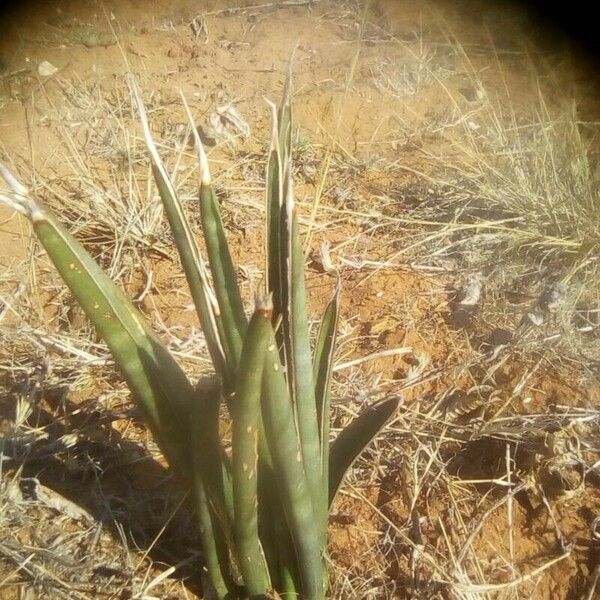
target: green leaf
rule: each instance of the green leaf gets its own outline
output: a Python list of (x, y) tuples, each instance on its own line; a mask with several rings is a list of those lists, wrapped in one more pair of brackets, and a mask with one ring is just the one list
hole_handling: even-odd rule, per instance
[(321, 533), (323, 526), (314, 510), (305, 472), (302, 453), (299, 443), (294, 414), (277, 347), (274, 333), (271, 328), (269, 344), (267, 348), (263, 386), (262, 412), (265, 432), (272, 457), (275, 478), (296, 552), (302, 590), (301, 597), (306, 600), (318, 600), (324, 597), (324, 588), (322, 576), (321, 543)]
[(278, 136), (278, 121), (275, 107), (271, 104), (273, 113), (273, 133), (267, 168), (266, 201), (266, 227), (267, 237), (266, 242), (267, 272), (267, 289), (273, 297), (275, 320), (281, 315), (281, 291), (282, 287), (280, 269), (280, 245), (279, 238), (281, 209), (283, 198), (281, 184), (281, 163)]
[(200, 177), (200, 189), (199, 198), (203, 231), (216, 294), (222, 319), (224, 333), (227, 344), (226, 356), (230, 372), (235, 373), (239, 361), (242, 345), (248, 322), (244, 309), (235, 269), (228, 246), (220, 212), (219, 204), (212, 184), (208, 162), (204, 148), (187, 102), (182, 94), (183, 99), (198, 154)]
[(317, 522), (325, 526), (327, 513), (323, 501), (323, 486), (320, 442), (313, 375), (313, 362), (311, 353), (304, 271), (304, 255), (300, 238), (297, 214), (294, 206), (291, 149), (291, 132), (292, 123), (290, 78), (289, 75), (278, 119), (284, 121), (283, 130), (279, 131), (281, 164), (283, 170), (282, 187), (284, 202), (280, 212), (279, 253), (279, 270), (281, 290), (281, 305), (283, 329), (283, 337), (285, 344), (285, 361), (292, 400), (295, 409), (304, 466), (313, 504), (317, 513)]
[(204, 176), (200, 191), (200, 203), (203, 232), (206, 243), (210, 266), (229, 351), (227, 357), (231, 370), (235, 371), (240, 359), (242, 344), (247, 326), (247, 322), (233, 264), (226, 239), (216, 196), (211, 184), (206, 182), (206, 176)]
[(177, 248), (207, 345), (215, 369), (221, 378), (225, 378), (225, 358), (222, 340), (219, 331), (222, 327), (217, 302), (209, 281), (206, 267), (194, 240), (189, 222), (161, 159), (151, 134), (146, 111), (137, 86), (132, 82), (133, 97), (136, 103), (141, 122), (145, 140), (152, 162), (152, 170)]
[(338, 328), (340, 301), (340, 288), (338, 283), (333, 297), (326, 307), (320, 325), (315, 348), (314, 365), (315, 394), (316, 398), (320, 435), (323, 448), (328, 448), (329, 420), (330, 420), (329, 399)]
[(279, 146), (281, 150), (281, 164), (286, 164), (291, 153), (292, 143), (292, 107), (291, 103), (292, 89), (292, 74), (293, 56), (290, 60), (283, 93), (282, 98), (278, 112), (278, 124)]
[(201, 480), (213, 513), (219, 521), (219, 528), (223, 533), (229, 547), (234, 555), (234, 537), (233, 530), (234, 514), (232, 482), (228, 467), (228, 460), (222, 447), (219, 435), (219, 411), (221, 403), (220, 388), (219, 381), (213, 381), (203, 382), (201, 397), (197, 399), (191, 412), (190, 442), (191, 447), (194, 482), (199, 486)]
[(340, 287), (338, 282), (333, 298), (326, 307), (320, 326), (315, 349), (314, 362), (314, 374), (316, 405), (321, 447), (322, 481), (321, 509), (327, 514), (329, 503), (329, 492), (328, 488), (329, 474), (329, 441), (330, 419), (330, 392), (339, 318)]
[(259, 539), (258, 524), (258, 444), (260, 428), (260, 405), (265, 355), (271, 329), (272, 303), (259, 301), (247, 331), (237, 375), (236, 397), (232, 405), (232, 464), (234, 503), (234, 529), (240, 569), (250, 598), (263, 597), (270, 588), (269, 574)]
[(280, 267), (282, 259), (281, 252), (280, 230), (281, 226), (281, 212), (283, 207), (285, 194), (284, 187), (285, 170), (291, 151), (292, 127), (291, 96), (291, 60), (281, 102), (278, 110), (273, 103), (269, 102), (272, 112), (272, 137), (267, 170), (266, 203), (267, 255), (267, 290), (273, 294), (274, 308), (274, 318), (276, 322), (282, 313), (282, 290), (285, 284), (285, 276)]
[(188, 417), (194, 397), (194, 391), (186, 376), (142, 315), (102, 270), (88, 253), (48, 211), (36, 206), (31, 215), (34, 230), (55, 266), (75, 298), (108, 346), (127, 383), (166, 456), (173, 466), (184, 474), (189, 464), (189, 455), (185, 444), (188, 434)]
[(288, 175), (288, 191), (286, 199), (284, 224), (281, 237), (282, 245), (282, 255), (288, 268), (286, 286), (284, 290), (283, 323), (286, 348), (286, 362), (288, 378), (297, 420), (304, 465), (314, 507), (319, 515), (318, 523), (326, 523), (327, 512), (322, 513), (323, 507), (321, 501), (323, 490), (321, 451), (314, 383), (313, 378), (313, 362), (310, 345), (306, 292), (304, 280), (304, 257), (298, 229), (297, 217), (293, 204), (291, 182)]
[(218, 520), (211, 511), (204, 483), (201, 478), (194, 478), (193, 489), (200, 534), (208, 578), (219, 600), (237, 600), (240, 596), (229, 569), (229, 551), (223, 535), (220, 529)]
[(360, 415), (340, 433), (331, 445), (329, 467), (329, 504), (331, 505), (346, 473), (360, 455), (370, 444), (393, 415), (400, 403), (400, 398), (394, 397), (385, 400), (369, 408)]

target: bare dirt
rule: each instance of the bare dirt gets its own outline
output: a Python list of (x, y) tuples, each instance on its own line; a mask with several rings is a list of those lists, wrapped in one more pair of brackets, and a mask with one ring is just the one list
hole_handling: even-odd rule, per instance
[[(265, 99), (278, 100), (293, 49), (298, 202), (310, 240), (308, 286), (312, 312), (316, 319), (330, 296), (336, 278), (327, 270), (327, 247), (342, 281), (342, 335), (336, 370), (334, 427), (341, 427), (369, 401), (387, 394), (403, 395), (402, 413), (353, 473), (335, 505), (330, 526), (331, 591), (335, 598), (534, 598), (542, 600), (592, 598), (600, 569), (598, 446), (599, 380), (576, 360), (520, 350), (494, 357), (488, 338), (498, 325), (485, 312), (464, 328), (452, 322), (452, 291), (464, 277), (405, 249), (405, 237), (419, 226), (404, 220), (413, 203), (431, 194), (432, 154), (452, 163), (457, 148), (439, 135), (458, 105), (467, 120), (478, 113), (474, 72), (488, 94), (508, 92), (515, 114), (530, 101), (532, 60), (544, 65), (570, 89), (580, 90), (582, 121), (597, 119), (596, 83), (584, 58), (574, 58), (512, 5), (376, 0), (366, 10), (362, 2), (191, 2), (63, 2), (28, 4), (4, 14), (0, 42), (0, 152), (75, 231), (129, 291), (193, 374), (205, 372), (208, 357), (194, 347), (197, 322), (164, 224), (121, 230), (87, 205), (85, 171), (97, 176), (100, 198), (114, 180), (127, 196), (126, 159), (144, 167), (140, 140), (119, 129), (129, 116), (126, 73), (134, 73), (150, 110), (154, 129), (172, 163), (181, 152), (180, 189), (193, 198), (196, 173), (183, 167), (193, 162), (193, 151), (182, 146), (185, 118), (178, 91), (183, 91), (200, 125), (217, 106), (231, 100), (252, 129), (251, 137), (212, 147), (209, 155), (246, 300), (251, 298), (262, 274), (262, 185), (271, 118)], [(186, 497), (175, 490), (156, 449), (111, 367), (93, 366), (57, 342), (97, 354), (96, 339), (61, 286), (23, 219), (0, 207), (1, 301), (14, 307), (4, 312), (3, 431), (13, 433), (17, 398), (35, 398), (24, 424), (34, 440), (23, 455), (0, 470), (9, 499), (0, 505), (0, 598), (202, 598), (198, 546)], [(22, 487), (29, 479), (84, 508), (88, 516), (75, 518)], [(139, 205), (151, 212), (154, 192), (140, 178)], [(33, 344), (18, 346), (15, 332), (26, 329)], [(472, 411), (460, 411), (475, 393), (482, 397)], [(57, 68), (51, 75), (39, 75), (43, 60)], [(485, 435), (472, 424), (476, 421), (496, 426)], [(523, 39), (535, 42), (535, 53), (524, 53)], [(27, 285), (24, 295), (14, 296), (19, 281)], [(149, 583), (172, 566), (167, 578)]]

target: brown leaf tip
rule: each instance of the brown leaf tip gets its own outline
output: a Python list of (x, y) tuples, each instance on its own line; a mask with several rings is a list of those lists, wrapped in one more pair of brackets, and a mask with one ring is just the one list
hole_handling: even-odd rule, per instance
[(255, 300), (255, 311), (263, 316), (271, 318), (273, 311), (273, 302), (271, 293), (265, 296), (260, 293), (258, 293)]

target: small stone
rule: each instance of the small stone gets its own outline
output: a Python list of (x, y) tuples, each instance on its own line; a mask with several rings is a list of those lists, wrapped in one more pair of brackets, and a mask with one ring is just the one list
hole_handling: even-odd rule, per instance
[(49, 61), (44, 61), (38, 65), (38, 74), (43, 77), (48, 77), (53, 75), (58, 72), (58, 68), (52, 65)]

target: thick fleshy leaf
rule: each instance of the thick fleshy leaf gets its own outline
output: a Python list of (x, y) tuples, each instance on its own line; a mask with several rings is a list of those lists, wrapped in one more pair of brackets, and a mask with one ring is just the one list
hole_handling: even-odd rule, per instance
[(207, 251), (227, 345), (226, 356), (230, 371), (235, 373), (239, 360), (243, 341), (248, 322), (244, 309), (236, 274), (222, 222), (219, 205), (212, 183), (207, 157), (195, 123), (187, 102), (182, 94), (183, 100), (198, 154), (200, 178), (200, 189), (199, 196), (203, 233), (206, 245)]
[(385, 400), (369, 408), (360, 415), (341, 432), (331, 445), (329, 467), (329, 504), (331, 505), (346, 473), (358, 457), (370, 444), (394, 414), (400, 403), (400, 398), (394, 397)]
[(133, 96), (136, 103), (142, 126), (145, 141), (151, 158), (153, 173), (177, 248), (195, 306), (206, 340), (208, 349), (216, 371), (222, 378), (226, 378), (225, 367), (225, 356), (220, 331), (222, 327), (216, 298), (210, 284), (206, 267), (193, 237), (190, 225), (153, 140), (145, 108), (136, 84), (132, 83)]
[(271, 104), (272, 112), (272, 123), (273, 133), (267, 168), (266, 203), (266, 256), (267, 290), (271, 293), (273, 298), (275, 320), (281, 315), (281, 301), (280, 246), (279, 239), (281, 207), (283, 198), (281, 184), (281, 165), (278, 132), (278, 121), (275, 106)]
[(264, 595), (270, 588), (269, 574), (259, 538), (258, 521), (258, 444), (261, 420), (260, 405), (266, 348), (269, 340), (271, 328), (272, 305), (270, 301), (259, 301), (246, 333), (237, 378), (235, 401), (232, 405), (232, 466), (234, 501), (234, 530), (240, 568), (248, 594), (252, 598)]
[(52, 214), (24, 195), (20, 201), (24, 213), (31, 219), (35, 231), (50, 258), (75, 298), (108, 346), (117, 365), (121, 371), (168, 460), (179, 472), (186, 473), (190, 458), (184, 444), (188, 434), (188, 415), (195, 396), (193, 388), (182, 370), (163, 345), (144, 317), (111, 279), (107, 276), (84, 248), (57, 220)]
[(227, 358), (231, 370), (236, 371), (240, 357), (242, 345), (247, 326), (247, 322), (233, 264), (226, 239), (217, 199), (212, 184), (206, 183), (203, 178), (200, 191), (200, 204), (203, 233), (206, 244), (210, 266), (228, 348)]
[(229, 561), (230, 552), (225, 542), (225, 537), (221, 531), (219, 522), (212, 511), (209, 503), (205, 485), (201, 478), (195, 478), (193, 484), (194, 498), (204, 558), (209, 580), (218, 600), (238, 600), (240, 595), (231, 575)]
[(223, 532), (230, 550), (234, 555), (234, 537), (233, 528), (234, 516), (232, 484), (228, 460), (221, 443), (219, 432), (219, 411), (221, 403), (221, 395), (220, 383), (216, 380), (212, 380), (199, 385), (201, 392), (200, 397), (195, 401), (191, 414), (190, 441), (193, 471), (192, 476), (196, 486), (202, 485), (205, 490), (212, 512), (219, 522), (219, 530)]
[(336, 345), (339, 313), (340, 288), (338, 283), (333, 297), (326, 308), (320, 326), (315, 348), (314, 363), (314, 374), (316, 405), (321, 447), (322, 482), (321, 508), (327, 515), (329, 503), (329, 491), (328, 487), (329, 475), (329, 442), (330, 420), (330, 391), (335, 349)]
[[(311, 351), (308, 324), (307, 303), (304, 279), (304, 258), (292, 196), (291, 181), (289, 178), (285, 210), (286, 219), (282, 231), (282, 254), (285, 258), (288, 269), (286, 285), (284, 289), (283, 323), (286, 348), (286, 361), (288, 380), (296, 413), (297, 423), (305, 470), (319, 523), (326, 523), (326, 512), (322, 512), (323, 481), (322, 476), (321, 450), (313, 374), (313, 361)], [(283, 241), (286, 241), (287, 253), (283, 251)]]
[(338, 328), (340, 289), (338, 284), (333, 297), (326, 307), (320, 325), (314, 355), (314, 369), (315, 391), (321, 441), (324, 448), (329, 445), (323, 441), (328, 441), (329, 423), (329, 398)]
[(281, 102), (278, 112), (278, 127), (279, 145), (281, 152), (281, 163), (286, 165), (287, 159), (291, 156), (292, 146), (292, 107), (291, 103), (292, 87), (292, 72), (293, 56), (289, 62), (287, 75)]
[(267, 247), (266, 255), (267, 259), (267, 290), (273, 294), (274, 308), (274, 318), (276, 323), (282, 314), (282, 289), (285, 284), (285, 275), (280, 268), (282, 257), (282, 242), (280, 238), (281, 218), (284, 202), (285, 188), (285, 171), (291, 152), (292, 126), (291, 97), (291, 62), (286, 81), (282, 100), (278, 109), (273, 104), (269, 102), (272, 112), (272, 139), (267, 168), (266, 213)]
[(310, 345), (307, 304), (304, 276), (304, 255), (300, 238), (297, 215), (294, 205), (291, 153), (291, 137), (289, 133), (292, 123), (290, 82), (288, 78), (279, 117), (284, 120), (285, 131), (280, 131), (280, 143), (281, 165), (283, 169), (282, 191), (284, 196), (280, 214), (279, 249), (279, 270), (281, 290), (281, 304), (285, 360), (288, 382), (296, 416), (304, 466), (313, 504), (317, 515), (317, 522), (325, 528), (327, 514), (322, 499), (324, 495), (321, 458), (321, 452), (313, 374), (313, 363)]
[(275, 478), (296, 552), (302, 590), (301, 597), (307, 600), (317, 600), (324, 597), (324, 588), (322, 574), (321, 539), (322, 524), (317, 520), (306, 476), (301, 448), (299, 444), (294, 414), (276, 343), (273, 330), (267, 348), (263, 386), (262, 412), (265, 432), (272, 457)]

